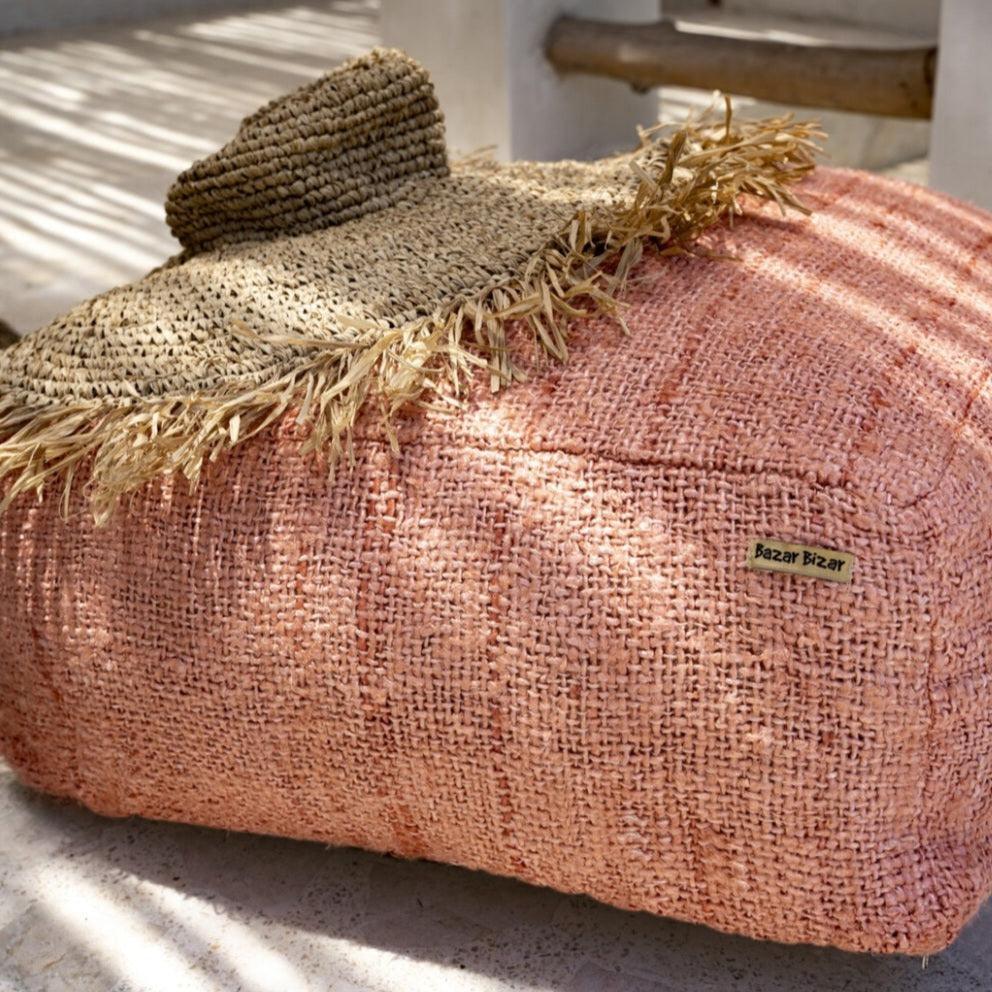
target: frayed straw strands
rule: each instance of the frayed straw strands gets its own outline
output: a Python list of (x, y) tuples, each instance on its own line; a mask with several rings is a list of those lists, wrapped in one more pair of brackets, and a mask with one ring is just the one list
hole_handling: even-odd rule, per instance
[(788, 118), (740, 122), (726, 114), (643, 134), (636, 152), (595, 163), (499, 164), (472, 157), (448, 169), (441, 117), (425, 70), (398, 52), (377, 51), (270, 105), (246, 120), (234, 141), (178, 178), (166, 210), (185, 251), (138, 282), (95, 298), (0, 354), (0, 477), (12, 477), (0, 507), (58, 477), (65, 514), (82, 465), (93, 515), (106, 522), (121, 495), (162, 474), (179, 472), (195, 486), (204, 464), (295, 410), (297, 422), (308, 427), (305, 449), (326, 454), (332, 466), (348, 454), (352, 427), (365, 408), (377, 410), (387, 426), (407, 405), (451, 405), (481, 368), (495, 391), (521, 375), (507, 342), (508, 323), (527, 322), (540, 349), (565, 362), (569, 320), (597, 312), (623, 319), (618, 298), (646, 242), (666, 253), (688, 252), (704, 229), (740, 213), (744, 195), (775, 201), (783, 208), (804, 209), (790, 188), (814, 167), (816, 129)]

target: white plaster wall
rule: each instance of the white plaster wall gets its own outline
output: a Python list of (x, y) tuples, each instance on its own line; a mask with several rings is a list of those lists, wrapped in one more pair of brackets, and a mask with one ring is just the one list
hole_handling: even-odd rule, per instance
[(510, 142), (513, 157), (525, 159), (595, 158), (636, 145), (636, 126), (654, 124), (658, 113), (658, 93), (637, 94), (621, 82), (582, 75), (559, 76), (542, 53), (544, 41), (552, 22), (563, 12), (610, 21), (645, 22), (656, 20), (659, 15), (659, 0), (613, 0), (607, 4), (598, 0), (516, 0), (506, 6), (506, 37), (509, 42), (508, 94), (511, 106), (528, 110), (512, 115)]
[(727, 11), (768, 13), (796, 17), (842, 22), (921, 34), (936, 37), (938, 27), (940, 0), (722, 0), (722, 5)]
[(992, 41), (992, 2), (988, 0), (944, 0), (931, 150), (931, 185), (992, 210), (992, 106), (989, 95), (992, 91), (992, 59), (989, 54)]
[(543, 41), (553, 20), (563, 12), (627, 21), (650, 21), (658, 18), (659, 0), (612, 0), (608, 3), (592, 0), (383, 0), (380, 21), (383, 43), (402, 48), (430, 69), (445, 114), (450, 145), (461, 152), (494, 145), (500, 159), (591, 158), (633, 145), (638, 124), (649, 125), (657, 118), (657, 94), (636, 94), (622, 83), (580, 76), (559, 77), (543, 57)]

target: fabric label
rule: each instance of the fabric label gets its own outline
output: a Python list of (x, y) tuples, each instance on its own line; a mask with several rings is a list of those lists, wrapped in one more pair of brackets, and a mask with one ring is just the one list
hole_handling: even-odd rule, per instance
[(845, 583), (851, 582), (855, 555), (846, 552), (799, 544), (792, 544), (770, 539), (755, 539), (750, 542), (747, 559), (747, 566), (753, 569), (774, 571)]

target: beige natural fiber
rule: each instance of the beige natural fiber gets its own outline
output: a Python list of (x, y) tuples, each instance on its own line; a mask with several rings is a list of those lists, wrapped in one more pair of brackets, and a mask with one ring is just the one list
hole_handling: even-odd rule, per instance
[(521, 376), (506, 344), (507, 324), (526, 320), (539, 347), (564, 361), (569, 320), (598, 311), (621, 318), (617, 298), (646, 241), (672, 252), (688, 251), (702, 230), (741, 211), (745, 194), (802, 210), (789, 188), (812, 169), (816, 130), (788, 118), (739, 122), (727, 112), (675, 130), (645, 133), (636, 152), (593, 163), (497, 164), (477, 156), (448, 167), (440, 112), (424, 68), (397, 51), (376, 50), (247, 117), (233, 142), (181, 175), (168, 196), (167, 216), (184, 252), (141, 280), (88, 301), (0, 355), (0, 477), (14, 475), (2, 507), (58, 475), (67, 510), (76, 471), (85, 462), (95, 517), (106, 521), (120, 496), (156, 476), (178, 471), (195, 484), (205, 461), (263, 429), (292, 407), (310, 429), (305, 445), (338, 462), (361, 410), (372, 407), (388, 423), (403, 406), (455, 402), (478, 367), (488, 367), (493, 391)]

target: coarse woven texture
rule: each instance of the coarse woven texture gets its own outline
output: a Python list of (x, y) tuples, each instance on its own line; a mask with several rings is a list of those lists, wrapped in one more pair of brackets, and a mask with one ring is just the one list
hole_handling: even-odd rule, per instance
[(359, 412), (372, 407), (385, 422), (411, 403), (454, 403), (477, 366), (488, 367), (493, 390), (518, 377), (504, 336), (508, 319), (526, 320), (536, 341), (561, 360), (566, 356), (568, 321), (585, 311), (616, 312), (615, 300), (645, 241), (684, 252), (705, 228), (740, 211), (744, 194), (801, 209), (788, 188), (813, 168), (815, 128), (786, 119), (735, 122), (727, 115), (645, 135), (637, 151), (602, 161), (502, 165), (475, 157), (447, 167), (441, 118), (426, 71), (402, 53), (382, 49), (353, 61), (248, 117), (233, 141), (180, 176), (169, 195), (166, 214), (185, 251), (143, 279), (91, 299), (0, 355), (0, 476), (14, 476), (10, 498), (54, 480), (69, 504), (76, 468), (89, 459), (89, 502), (100, 521), (108, 520), (119, 497), (157, 476), (178, 471), (195, 483), (206, 460), (249, 438), (294, 405), (311, 428), (306, 444), (338, 460), (344, 454)]
[[(63, 523), (56, 496), (17, 499), (0, 522), (0, 743), (25, 782), (112, 815), (140, 815), (305, 838), (461, 864), (762, 938), (881, 952), (933, 952), (947, 945), (992, 888), (992, 396), (992, 217), (938, 194), (863, 174), (820, 169), (801, 189), (813, 217), (784, 220), (771, 210), (710, 232), (705, 246), (738, 262), (647, 253), (630, 278), (626, 337), (606, 317), (575, 321), (569, 365), (536, 357), (529, 380), (493, 396), (481, 381), (458, 418), (428, 411), (400, 420), (398, 454), (376, 417), (359, 422), (354, 468), (333, 478), (301, 449), (293, 415), (211, 465), (192, 494), (183, 480), (157, 480), (138, 491), (107, 528), (82, 513)], [(745, 569), (748, 541), (756, 536), (835, 547), (857, 555), (850, 586)]]
[(418, 63), (397, 53), (381, 52), (359, 59), (263, 107), (245, 119), (236, 137), (218, 152), (192, 166), (180, 176), (169, 192), (165, 211), (171, 231), (186, 249), (199, 250), (219, 245), (315, 231), (392, 207), (408, 196), (411, 182), (449, 174), (443, 120), (428, 74)]

